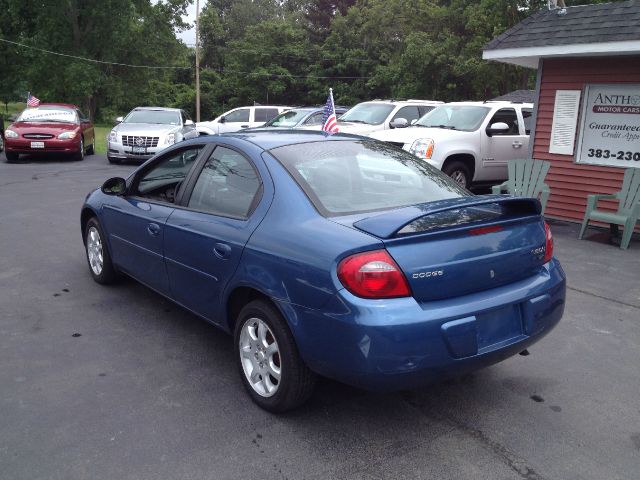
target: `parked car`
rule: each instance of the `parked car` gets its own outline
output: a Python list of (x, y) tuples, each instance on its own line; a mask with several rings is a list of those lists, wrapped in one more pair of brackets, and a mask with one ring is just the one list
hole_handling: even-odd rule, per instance
[(247, 128), (257, 127), (262, 125), (284, 111), (293, 108), (285, 106), (249, 106), (245, 107), (241, 107), (230, 110), (210, 121), (196, 123), (199, 134), (204, 135), (210, 135), (238, 131)]
[[(293, 108), (282, 113), (265, 123), (262, 127), (297, 128), (310, 128), (314, 129), (321, 128), (323, 124), (324, 107), (300, 107), (298, 108)], [(336, 115), (339, 116), (348, 111), (348, 107), (335, 106)]]
[(474, 183), (496, 184), (508, 178), (507, 163), (511, 159), (527, 158), (533, 105), (525, 103), (502, 102), (456, 102), (439, 106), (421, 118), (412, 127), (390, 131), (371, 133), (371, 137), (393, 144), (416, 155), (431, 165), (441, 170), (465, 187), (469, 187)]
[(94, 153), (95, 138), (94, 127), (90, 120), (74, 105), (58, 103), (42, 103), (37, 107), (30, 107), (23, 110), (14, 123), (10, 124), (5, 131), (5, 154), (8, 163), (18, 161), (20, 154), (40, 155), (63, 154), (71, 154), (76, 160), (83, 160), (85, 155)]
[(111, 131), (108, 137), (108, 149), (107, 158), (110, 163), (119, 163), (125, 160), (132, 160), (142, 162), (171, 145), (186, 139), (194, 138), (198, 136), (194, 123), (186, 111), (175, 108), (153, 107), (136, 107), (125, 118), (119, 116), (116, 120), (117, 124)]
[(260, 130), (215, 136), (204, 136), (172, 146), (125, 178), (114, 177), (88, 196), (81, 211), (81, 227), (91, 277), (102, 285), (117, 280), (119, 272), (127, 274), (234, 336), (234, 355), (242, 381), (254, 402), (270, 411), (284, 411), (302, 404), (312, 392), (316, 374), (375, 391), (413, 388), (438, 379), (483, 367), (519, 353), (551, 331), (563, 314), (565, 299), (565, 275), (553, 252), (553, 239), (536, 200), (497, 195), (476, 197), (437, 170), (408, 153), (384, 143), (340, 133), (327, 138), (321, 131)]
[(0, 151), (3, 151), (4, 149), (4, 120), (1, 114), (0, 115)]
[(427, 100), (409, 100), (405, 101), (387, 100), (376, 100), (357, 104), (349, 110), (338, 119), (338, 126), (341, 132), (346, 133), (365, 135), (375, 131), (406, 127), (437, 106), (444, 102)]

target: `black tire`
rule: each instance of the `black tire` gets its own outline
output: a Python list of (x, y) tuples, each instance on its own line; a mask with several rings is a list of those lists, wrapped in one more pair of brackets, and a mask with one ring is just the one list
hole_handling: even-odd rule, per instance
[(471, 186), (471, 182), (472, 178), (470, 170), (466, 164), (461, 161), (452, 161), (443, 168), (443, 172), (449, 176), (460, 185), (465, 188), (469, 188)]
[(85, 150), (84, 141), (82, 137), (80, 139), (80, 147), (79, 152), (75, 155), (75, 159), (78, 161), (80, 161), (84, 160)]
[(7, 160), (7, 163), (14, 163), (18, 162), (19, 158), (19, 154), (11, 152), (5, 151), (5, 155)]
[(94, 155), (95, 153), (95, 136), (91, 144), (87, 149), (87, 155)]
[[(274, 306), (263, 300), (254, 300), (246, 305), (241, 311), (237, 319), (234, 331), (235, 354), (241, 380), (253, 401), (262, 408), (273, 413), (280, 413), (291, 410), (304, 404), (313, 392), (316, 376), (302, 361), (292, 334), (281, 314)], [(241, 340), (248, 338), (246, 333), (252, 324), (262, 321), (269, 328), (265, 339), (272, 339), (276, 346), (277, 353), (272, 355), (273, 362), (280, 370), (280, 375), (275, 392), (270, 396), (264, 396), (256, 390), (248, 378), (249, 374), (244, 372), (243, 361), (252, 363), (255, 354), (255, 362), (259, 362), (257, 355), (261, 353), (251, 347), (241, 349)], [(252, 352), (252, 358), (244, 360), (243, 353)], [(261, 379), (256, 382), (258, 388), (262, 388), (262, 375), (256, 375)], [(266, 366), (270, 362), (263, 354), (262, 360)]]
[[(105, 241), (106, 237), (96, 217), (90, 218), (85, 227), (84, 238), (85, 250), (90, 273), (93, 278), (97, 283), (104, 284), (110, 284), (115, 282), (118, 278), (118, 274), (112, 263), (109, 251)], [(98, 250), (95, 246), (96, 239), (99, 243), (99, 250), (102, 256), (102, 268), (98, 270), (92, 263), (91, 253), (97, 254)]]

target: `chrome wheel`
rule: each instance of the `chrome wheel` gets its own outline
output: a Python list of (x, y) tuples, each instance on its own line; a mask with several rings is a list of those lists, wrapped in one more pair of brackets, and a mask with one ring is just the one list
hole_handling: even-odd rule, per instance
[(100, 235), (96, 227), (92, 226), (87, 230), (86, 247), (88, 259), (92, 271), (97, 277), (101, 274), (104, 266), (103, 247)]
[(247, 320), (242, 327), (239, 338), (239, 349), (242, 368), (247, 381), (254, 391), (262, 397), (270, 397), (276, 394), (280, 385), (281, 373), (281, 362), (279, 346), (272, 331), (266, 323), (258, 318), (252, 317)]
[(460, 185), (464, 187), (468, 186), (467, 185), (467, 179), (465, 173), (459, 170), (458, 170), (451, 172), (450, 177), (456, 182)]

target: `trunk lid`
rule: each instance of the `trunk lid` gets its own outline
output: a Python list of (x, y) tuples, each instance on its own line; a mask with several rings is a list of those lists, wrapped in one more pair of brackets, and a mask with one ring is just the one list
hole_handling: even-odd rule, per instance
[(540, 212), (540, 205), (537, 200), (495, 195), (478, 197), (463, 197), (402, 208), (356, 221), (354, 227), (380, 238), (388, 251), (403, 271), (417, 301), (422, 302), (444, 299), (468, 294), (501, 286), (533, 275), (540, 271), (545, 253), (545, 228)]

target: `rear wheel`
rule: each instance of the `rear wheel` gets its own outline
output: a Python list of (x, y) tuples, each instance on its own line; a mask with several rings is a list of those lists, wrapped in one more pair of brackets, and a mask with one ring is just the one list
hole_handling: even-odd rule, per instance
[(117, 272), (113, 266), (107, 246), (105, 242), (105, 237), (101, 227), (97, 219), (94, 217), (87, 222), (85, 229), (85, 245), (86, 253), (91, 275), (96, 282), (103, 284), (113, 283), (117, 278)]
[(291, 332), (281, 314), (270, 304), (262, 300), (255, 300), (246, 305), (239, 314), (234, 333), (236, 356), (239, 363), (239, 370), (242, 381), (253, 401), (264, 409), (276, 413), (288, 411), (301, 405), (311, 396), (315, 383), (315, 374), (305, 365), (300, 356)]
[(7, 163), (14, 163), (18, 161), (19, 159), (19, 154), (11, 152), (5, 151), (5, 155), (7, 160)]
[(443, 172), (449, 176), (460, 185), (465, 188), (468, 188), (471, 184), (471, 174), (470, 170), (466, 164), (460, 161), (454, 161), (449, 163), (443, 168)]
[(87, 151), (87, 155), (91, 155), (95, 154), (95, 136), (91, 144), (88, 146)]

